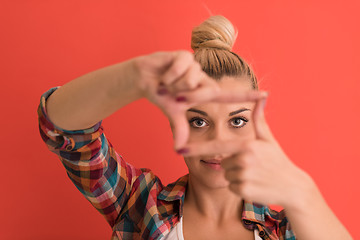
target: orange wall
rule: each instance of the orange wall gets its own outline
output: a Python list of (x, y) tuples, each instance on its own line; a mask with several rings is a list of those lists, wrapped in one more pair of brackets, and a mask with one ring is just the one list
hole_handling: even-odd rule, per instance
[[(192, 1), (113, 1), (78, 0), (68, 1), (23, 0), (19, 1), (2, 1), (0, 5), (1, 46), (1, 139), (1, 195), (0, 239), (110, 239), (111, 231), (105, 220), (80, 193), (67, 177), (63, 167), (55, 155), (48, 151), (38, 132), (36, 111), (41, 94), (52, 87), (62, 85), (71, 80), (90, 71), (140, 55), (162, 50), (190, 49), (190, 34), (193, 27), (210, 15), (205, 6), (214, 14), (221, 14), (229, 18), (239, 29), (239, 36), (234, 50), (250, 62), (257, 73), (262, 88), (270, 91), (266, 112), (268, 120), (274, 134), (292, 160), (312, 175), (330, 206), (356, 239), (360, 239), (357, 229), (360, 174), (359, 136), (360, 132), (360, 70), (359, 1), (262, 1), (216, 0)], [(152, 168), (167, 183), (186, 173), (186, 167), (182, 159), (172, 152), (172, 138), (166, 119), (159, 110), (143, 99), (127, 106), (105, 120), (104, 125), (107, 136), (119, 152), (135, 166)]]

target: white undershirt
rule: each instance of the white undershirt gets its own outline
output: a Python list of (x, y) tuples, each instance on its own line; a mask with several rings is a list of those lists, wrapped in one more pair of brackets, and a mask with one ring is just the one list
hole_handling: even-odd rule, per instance
[[(171, 230), (165, 237), (163, 240), (184, 240), (183, 233), (183, 218), (181, 218), (179, 223), (173, 228)], [(254, 229), (254, 239), (257, 240), (261, 240), (257, 229)]]

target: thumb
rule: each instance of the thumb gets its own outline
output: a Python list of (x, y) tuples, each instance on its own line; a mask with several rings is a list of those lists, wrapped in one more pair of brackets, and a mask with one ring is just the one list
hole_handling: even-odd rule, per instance
[(273, 139), (273, 136), (265, 118), (264, 110), (266, 103), (268, 97), (257, 99), (255, 109), (253, 113), (254, 125), (255, 130), (256, 138), (261, 140), (270, 141)]

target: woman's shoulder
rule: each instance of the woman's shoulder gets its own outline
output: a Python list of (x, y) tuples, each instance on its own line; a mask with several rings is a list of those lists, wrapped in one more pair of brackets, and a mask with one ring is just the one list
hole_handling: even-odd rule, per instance
[(172, 201), (179, 200), (184, 200), (188, 179), (189, 174), (185, 174), (187, 175), (182, 176), (175, 181), (170, 183), (165, 186), (162, 187), (160, 192), (158, 196), (158, 199), (170, 202)]

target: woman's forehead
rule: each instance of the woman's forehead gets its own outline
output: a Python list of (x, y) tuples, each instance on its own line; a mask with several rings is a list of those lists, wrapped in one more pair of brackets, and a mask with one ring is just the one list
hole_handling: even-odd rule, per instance
[[(227, 115), (232, 112), (242, 109), (249, 109), (250, 111), (255, 107), (255, 102), (243, 102), (233, 103), (235, 102), (228, 103), (220, 102), (222, 103), (210, 102), (208, 103), (204, 103), (191, 107), (187, 112), (199, 112), (197, 111), (188, 111), (191, 110), (200, 110), (200, 112), (204, 112), (210, 115), (215, 115), (219, 114), (223, 115), (225, 114)], [(253, 90), (250, 81), (247, 81), (247, 79), (242, 79), (231, 77), (224, 77), (218, 82), (221, 89), (228, 89), (226, 88), (235, 89), (239, 89), (239, 93), (245, 91)]]
[(243, 112), (251, 112), (255, 106), (255, 102), (232, 103), (216, 103), (212, 102), (212, 103), (203, 104), (194, 106), (187, 110), (187, 113), (198, 113), (202, 115), (210, 115), (208, 116), (215, 115), (219, 115), (217, 114), (223, 115), (227, 115), (233, 112), (240, 110), (248, 110), (246, 111), (240, 111)]

